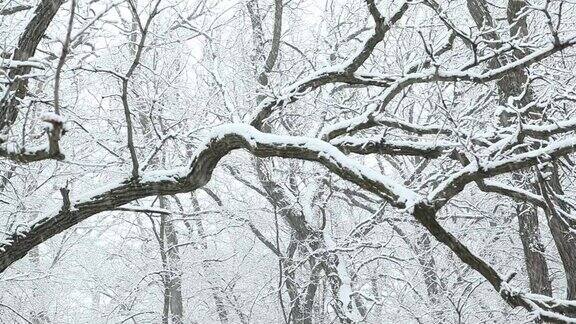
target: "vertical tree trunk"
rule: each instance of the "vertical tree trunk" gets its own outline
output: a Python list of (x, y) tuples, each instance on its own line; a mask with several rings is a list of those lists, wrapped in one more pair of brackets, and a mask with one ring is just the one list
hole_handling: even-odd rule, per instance
[[(165, 286), (164, 311), (169, 307), (170, 313), (170, 319), (172, 324), (183, 324), (183, 318), (182, 283), (182, 266), (179, 253), (177, 233), (171, 215), (161, 215), (161, 221), (163, 224), (162, 228), (164, 232), (164, 246), (165, 262), (163, 262), (164, 272), (166, 276)], [(159, 199), (160, 204), (160, 208), (164, 208), (168, 207), (167, 201), (166, 197), (161, 196)]]
[[(290, 311), (288, 315), (290, 323), (303, 324), (313, 324), (313, 315), (316, 293), (320, 279), (318, 271), (312, 262), (310, 278), (306, 289), (301, 293), (296, 280), (296, 270), (290, 268), (293, 264), (292, 259), (298, 247), (303, 244), (307, 245), (311, 244), (305, 242), (309, 235), (310, 229), (302, 214), (295, 210), (285, 195), (281, 186), (271, 180), (266, 173), (265, 162), (255, 159), (254, 164), (260, 182), (266, 193), (267, 199), (280, 213), (281, 218), (288, 224), (293, 231), (287, 253), (284, 259), (279, 261), (283, 263), (283, 276), (285, 280), (285, 284), (290, 300)], [(268, 78), (266, 74), (270, 72), (274, 66), (278, 56), (282, 24), (283, 0), (275, 0), (275, 10), (272, 42), (269, 54), (265, 55), (265, 46), (261, 15), (259, 11), (258, 0), (248, 0), (246, 7), (249, 15), (252, 28), (253, 53), (251, 58), (256, 67), (255, 78), (259, 85), (264, 87), (268, 85)], [(258, 95), (256, 99), (257, 105), (263, 100), (264, 96)], [(264, 125), (262, 131), (270, 132), (270, 125)]]
[[(519, 235), (522, 243), (529, 284), (532, 292), (550, 296), (552, 295), (551, 283), (548, 268), (544, 254), (544, 246), (541, 244), (538, 215), (535, 207), (526, 203), (518, 203), (516, 211), (519, 227)], [(528, 87), (524, 97), (518, 101), (519, 108), (524, 107), (533, 100), (533, 92), (530, 86), (526, 85), (528, 78), (524, 70), (518, 68), (496, 82), (497, 85), (500, 105), (507, 105), (509, 96), (516, 96), (522, 93), (525, 86)], [(495, 26), (485, 1), (477, 0), (468, 0), (467, 2), (470, 13), (479, 29), (484, 27), (491, 28)], [(508, 19), (510, 23), (515, 23), (512, 33), (519, 36), (527, 33), (525, 17), (516, 19), (516, 15), (520, 12), (525, 5), (524, 1), (508, 0)], [(510, 125), (515, 117), (505, 112), (499, 117), (503, 126)], [(492, 68), (496, 68), (502, 64), (497, 61), (493, 60), (488, 63)], [(491, 32), (486, 36), (495, 40), (499, 38), (495, 32)], [(512, 176), (518, 181), (523, 179), (521, 174), (517, 173)], [(523, 186), (526, 190), (535, 190), (532, 186), (528, 184)], [(515, 58), (521, 57), (524, 53), (514, 53)]]
[(543, 294), (548, 296), (552, 296), (551, 283), (548, 273), (548, 269), (544, 254), (545, 252), (544, 246), (541, 242), (539, 227), (538, 217), (536, 208), (525, 203), (521, 203), (516, 206), (520, 237), (522, 242), (526, 267), (528, 274), (530, 289), (533, 293)]
[[(162, 239), (160, 243), (160, 247), (164, 274), (163, 279), (164, 288), (163, 319), (163, 324), (169, 321), (173, 324), (183, 324), (184, 316), (182, 293), (182, 265), (178, 245), (178, 235), (171, 215), (162, 214), (161, 217), (160, 235)], [(153, 121), (143, 114), (142, 106), (135, 109), (143, 131), (143, 135), (147, 137), (151, 140), (155, 139), (151, 131)], [(131, 56), (135, 56), (137, 51), (138, 27), (137, 17), (133, 16), (131, 23), (131, 33), (129, 37), (130, 42), (129, 47)], [(163, 196), (159, 196), (159, 204), (161, 208), (168, 208), (168, 199)], [(162, 164), (162, 157), (156, 157), (150, 161), (150, 166)], [(165, 131), (163, 125), (161, 115), (158, 118), (161, 132)], [(154, 68), (156, 63), (154, 60)]]
[[(229, 314), (223, 299), (222, 294), (220, 287), (211, 287), (212, 297), (214, 300), (216, 309), (219, 319), (222, 324), (226, 324), (229, 323)], [(196, 218), (195, 223), (199, 240), (200, 246), (204, 251), (208, 248), (208, 244), (206, 239), (206, 235), (203, 224), (202, 220), (200, 218)], [(198, 212), (200, 211), (200, 207), (196, 197), (193, 192), (191, 195), (191, 200), (194, 211)], [(209, 263), (205, 262), (202, 262), (202, 266), (205, 274), (207, 275), (213, 272)]]
[[(572, 300), (576, 299), (576, 235), (574, 232), (575, 227), (573, 223), (566, 219), (561, 218), (560, 213), (554, 212), (552, 213), (547, 213), (548, 224), (550, 229), (561, 259), (565, 273), (567, 284), (567, 299)], [(560, 181), (557, 164), (553, 163), (549, 163), (552, 170), (550, 179), (548, 183), (553, 192), (552, 194), (564, 195)], [(558, 203), (556, 206), (566, 213), (570, 212), (569, 207), (562, 203)]]
[[(326, 248), (326, 243), (321, 232), (314, 229), (306, 220), (302, 212), (295, 208), (282, 187), (278, 184), (272, 181), (266, 173), (264, 162), (255, 159), (255, 165), (259, 180), (267, 194), (269, 202), (279, 211), (283, 219), (291, 228), (294, 232), (297, 240), (297, 245), (302, 245), (313, 251)], [(305, 294), (305, 299), (303, 303), (297, 298), (297, 306), (291, 314), (295, 314), (294, 323), (313, 323), (314, 301), (316, 294), (319, 277), (315, 272), (317, 267), (321, 268), (330, 283), (334, 297), (333, 306), (341, 322), (351, 322), (347, 309), (351, 307), (356, 310), (354, 302), (344, 306), (339, 298), (339, 291), (343, 281), (338, 275), (337, 266), (332, 262), (334, 256), (338, 262), (336, 255), (329, 255), (320, 260), (316, 260), (311, 263), (311, 275), (309, 284)], [(261, 69), (255, 71), (258, 84), (264, 87), (268, 85), (268, 78), (266, 74), (270, 72), (275, 65), (278, 55), (281, 33), (283, 0), (275, 0), (274, 26), (269, 55), (265, 55), (264, 44), (264, 37), (261, 14), (259, 13), (258, 0), (249, 0), (246, 5), (250, 18), (252, 27), (254, 52), (252, 59), (256, 66), (264, 65)], [(271, 129), (271, 125), (264, 125), (260, 131), (267, 132)], [(264, 98), (259, 95), (256, 100), (258, 105)]]
[[(211, 287), (212, 294), (215, 304), (219, 319), (222, 324), (229, 322), (229, 314), (223, 299), (222, 296), (223, 293), (220, 287)], [(200, 238), (202, 247), (206, 250), (208, 246), (205, 237), (206, 237), (202, 221), (201, 219), (196, 219), (196, 223), (198, 234)], [(208, 275), (214, 271), (211, 266), (208, 262), (202, 262), (202, 266), (205, 274)]]
[[(45, 309), (43, 307), (38, 309), (34, 309), (31, 315), (31, 322), (34, 324), (44, 324), (51, 323), (50, 319)], [(29, 255), (28, 253), (34, 271), (41, 272), (40, 256), (39, 247), (37, 246), (30, 250)], [(39, 287), (35, 286), (32, 289), (32, 296), (34, 300), (38, 300), (40, 298), (39, 293)], [(34, 220), (38, 214), (34, 213), (30, 215), (29, 221)]]
[(424, 232), (419, 238), (417, 245), (418, 249), (413, 252), (417, 254), (418, 261), (423, 271), (424, 280), (430, 300), (433, 304), (438, 305), (440, 297), (444, 290), (442, 283), (437, 273), (435, 259), (431, 251), (431, 241), (429, 232)]

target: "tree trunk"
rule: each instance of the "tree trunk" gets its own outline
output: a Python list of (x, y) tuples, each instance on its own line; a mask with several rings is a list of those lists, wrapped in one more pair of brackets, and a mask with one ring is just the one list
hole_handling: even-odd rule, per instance
[(545, 253), (544, 245), (541, 242), (537, 210), (532, 206), (525, 203), (521, 203), (516, 206), (520, 237), (522, 242), (526, 267), (528, 275), (531, 292), (545, 295), (552, 296), (552, 291), (549, 273), (544, 253)]
[(574, 238), (574, 234), (570, 231), (570, 227), (561, 219), (557, 216), (553, 215), (548, 217), (548, 223), (554, 240), (564, 267), (567, 284), (567, 299), (572, 300), (576, 299), (576, 241)]
[[(46, 311), (43, 307), (33, 310), (31, 314), (31, 322), (34, 324), (43, 324), (52, 323)], [(40, 256), (39, 247), (37, 246), (30, 250), (28, 255), (32, 264), (34, 271), (39, 273), (41, 270)], [(34, 286), (32, 289), (32, 296), (35, 301), (40, 299), (39, 292), (40, 287)], [(37, 217), (37, 213), (32, 213), (29, 219), (31, 221)], [(39, 307), (39, 305), (34, 307)]]
[[(516, 208), (516, 214), (519, 226), (519, 235), (522, 243), (526, 267), (531, 291), (535, 293), (551, 296), (552, 290), (548, 267), (544, 255), (544, 247), (541, 243), (537, 210), (534, 206), (523, 203), (519, 203)], [(499, 96), (498, 101), (499, 105), (507, 105), (509, 96), (517, 96), (521, 94), (525, 86), (527, 87), (524, 97), (518, 103), (520, 109), (533, 100), (533, 92), (530, 86), (526, 84), (528, 81), (528, 77), (523, 69), (517, 69), (496, 82)], [(495, 26), (492, 17), (485, 2), (478, 0), (468, 0), (468, 8), (479, 29), (486, 27), (491, 28)], [(508, 1), (508, 19), (510, 23), (516, 20), (517, 13), (521, 11), (524, 6), (523, 1), (512, 0)], [(520, 36), (527, 33), (525, 17), (518, 20), (512, 29), (513, 33)], [(506, 126), (511, 124), (516, 116), (503, 112), (500, 119), (502, 125)], [(498, 68), (502, 63), (492, 59), (488, 64), (493, 68)], [(499, 39), (495, 32), (491, 32), (485, 36), (494, 40)], [(534, 190), (531, 185), (522, 185), (523, 189)], [(512, 176), (516, 179), (522, 178), (521, 174), (517, 173)], [(521, 57), (524, 53), (514, 53), (515, 58)]]
[[(182, 267), (179, 253), (177, 233), (171, 215), (162, 215), (161, 220), (163, 232), (164, 244), (164, 255), (163, 270), (165, 274), (165, 283), (164, 311), (169, 308), (170, 312), (169, 318), (172, 324), (184, 324), (183, 318), (182, 283)], [(167, 199), (162, 195), (159, 200), (160, 204), (160, 208), (167, 208)]]
[[(222, 324), (226, 324), (229, 323), (229, 315), (226, 306), (222, 297), (222, 291), (220, 287), (211, 287), (212, 297), (214, 300), (216, 309), (219, 319)], [(200, 247), (205, 251), (208, 247), (208, 243), (206, 239), (206, 235), (203, 224), (202, 220), (200, 218), (196, 218), (195, 223), (197, 231)], [(192, 194), (191, 197), (192, 206), (195, 212), (199, 212), (200, 210), (199, 202), (194, 194)], [(202, 266), (205, 274), (206, 275), (213, 272), (209, 263), (205, 262), (202, 262)], [(194, 233), (190, 233), (191, 235)]]
[[(25, 61), (34, 56), (37, 47), (60, 7), (66, 1), (62, 0), (41, 0), (35, 10), (32, 18), (26, 27), (17, 44), (11, 59)], [(9, 89), (6, 93), (11, 93), (0, 100), (0, 132), (7, 132), (8, 130), (16, 120), (19, 110), (21, 100), (25, 97), (28, 91), (28, 78), (18, 78), (31, 72), (31, 68), (27, 66), (12, 69), (9, 73), (8, 78), (15, 81), (9, 84)]]

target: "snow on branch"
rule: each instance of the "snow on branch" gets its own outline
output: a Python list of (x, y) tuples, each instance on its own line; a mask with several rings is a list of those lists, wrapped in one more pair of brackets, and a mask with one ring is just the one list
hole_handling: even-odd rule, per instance
[(6, 136), (0, 138), (0, 158), (6, 158), (13, 161), (23, 163), (28, 163), (51, 159), (62, 160), (65, 158), (64, 154), (61, 152), (59, 143), (62, 136), (65, 132), (65, 119), (61, 116), (49, 112), (45, 112), (39, 117), (45, 123), (45, 129), (48, 139), (46, 145), (22, 147), (16, 143), (9, 141)]
[[(576, 45), (576, 37), (571, 37), (556, 43), (550, 43), (543, 46), (538, 50), (522, 58), (509, 63), (498, 68), (478, 73), (468, 71), (470, 67), (476, 65), (481, 61), (485, 61), (494, 55), (478, 58), (458, 69), (450, 70), (444, 69), (440, 66), (430, 67), (419, 72), (410, 73), (390, 83), (384, 92), (372, 101), (380, 104), (371, 103), (362, 114), (356, 117), (341, 121), (325, 128), (323, 132), (323, 138), (331, 139), (341, 135), (381, 125), (399, 128), (421, 134), (429, 134), (428, 130), (423, 130), (419, 127), (411, 127), (406, 123), (391, 123), (379, 116), (394, 99), (399, 94), (411, 85), (434, 82), (448, 82), (463, 81), (481, 84), (495, 80), (516, 69), (529, 66), (569, 47)], [(534, 134), (553, 134), (575, 129), (574, 121), (561, 125), (529, 129), (528, 131)], [(448, 130), (434, 128), (430, 131), (440, 134), (452, 133)]]
[(41, 217), (27, 226), (28, 230), (15, 233), (0, 244), (0, 273), (17, 260), (25, 256), (30, 249), (53, 236), (88, 218), (101, 212), (115, 210), (122, 206), (135, 200), (157, 195), (170, 195), (193, 191), (207, 184), (220, 159), (235, 149), (245, 149), (258, 157), (283, 157), (318, 162), (344, 179), (354, 183), (361, 187), (382, 197), (398, 208), (408, 208), (419, 200), (420, 196), (400, 183), (368, 168), (348, 157), (335, 147), (323, 141), (313, 138), (275, 135), (263, 133), (250, 126), (242, 124), (230, 124), (217, 127), (203, 144), (199, 146), (188, 168), (178, 168), (170, 170), (143, 173), (138, 179), (125, 179), (115, 184), (104, 186), (94, 191), (72, 199), (68, 208), (63, 208)]
[(386, 140), (384, 136), (362, 139), (347, 136), (332, 140), (330, 143), (345, 152), (361, 154), (376, 154), (397, 155), (418, 156), (426, 158), (437, 158), (447, 151), (460, 145), (459, 144), (445, 141), (404, 141)]
[(545, 147), (514, 155), (508, 158), (494, 161), (473, 161), (468, 165), (452, 175), (448, 179), (444, 181), (428, 194), (428, 199), (439, 207), (444, 205), (448, 200), (460, 192), (468, 184), (475, 181), (496, 176), (536, 165), (548, 161), (554, 160), (572, 153), (576, 152), (576, 140), (573, 136), (565, 139), (554, 141)]
[(5, 59), (0, 61), (0, 68), (7, 69), (13, 69), (17, 68), (26, 67), (45, 70), (48, 65), (47, 62), (30, 59), (29, 59), (25, 61), (15, 60)]

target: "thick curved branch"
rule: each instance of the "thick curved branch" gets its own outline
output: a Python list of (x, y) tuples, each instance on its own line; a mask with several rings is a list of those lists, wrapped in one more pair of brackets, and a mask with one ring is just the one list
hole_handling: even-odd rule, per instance
[(304, 137), (274, 135), (263, 133), (249, 126), (241, 124), (219, 126), (193, 159), (190, 168), (189, 178), (199, 174), (209, 175), (215, 166), (197, 162), (209, 159), (220, 158), (232, 150), (243, 148), (249, 151), (257, 157), (280, 157), (319, 162), (331, 171), (343, 178), (356, 184), (369, 191), (374, 192), (395, 206), (403, 208), (417, 200), (418, 195), (403, 185), (367, 168), (358, 162), (349, 158), (334, 146), (326, 142), (316, 139)]
[(193, 191), (205, 185), (210, 179), (213, 171), (222, 157), (234, 150), (245, 149), (259, 157), (280, 157), (319, 162), (336, 174), (387, 200), (396, 207), (403, 208), (419, 199), (417, 194), (389, 178), (373, 171), (349, 158), (332, 145), (316, 139), (273, 135), (262, 133), (247, 125), (225, 125), (217, 128), (205, 143), (200, 146), (189, 167), (159, 172), (143, 173), (139, 179), (128, 179), (112, 185), (104, 187), (79, 199), (71, 200), (69, 207), (64, 207), (50, 215), (40, 218), (26, 228), (21, 228), (0, 244), (0, 272), (5, 270), (9, 265), (25, 256), (33, 247), (90, 217), (102, 212), (113, 210), (135, 200), (152, 196), (171, 195)]
[[(443, 199), (443, 190), (426, 200), (407, 188), (349, 158), (331, 144), (312, 138), (273, 135), (260, 132), (252, 127), (243, 125), (225, 125), (215, 129), (207, 141), (199, 147), (189, 167), (166, 171), (147, 173), (138, 179), (130, 179), (101, 189), (82, 198), (64, 202), (63, 207), (52, 215), (41, 218), (26, 228), (20, 228), (0, 245), (0, 271), (5, 270), (9, 265), (23, 257), (35, 246), (57, 234), (100, 212), (114, 210), (131, 201), (151, 196), (168, 195), (192, 191), (203, 186), (209, 181), (214, 169), (222, 158), (233, 150), (244, 149), (259, 157), (282, 157), (319, 162), (339, 176), (383, 198), (397, 208), (409, 208), (416, 219), (424, 226), (442, 243), (451, 249), (461, 260), (484, 276), (511, 306), (521, 306), (531, 311), (538, 311), (541, 317), (553, 321), (561, 317), (546, 301), (541, 301), (533, 296), (529, 296), (513, 291), (492, 267), (474, 254), (454, 236), (445, 230), (436, 219), (435, 214), (442, 204), (433, 203)], [(565, 140), (541, 149), (526, 153), (509, 160), (487, 163), (480, 168), (476, 162), (469, 165), (467, 171), (453, 179), (475, 179), (483, 176), (496, 175), (506, 170), (530, 166), (536, 164), (545, 156), (555, 157), (576, 151), (576, 140)], [(571, 305), (564, 304), (562, 310), (573, 309)], [(449, 193), (453, 185), (449, 182), (445, 186)]]

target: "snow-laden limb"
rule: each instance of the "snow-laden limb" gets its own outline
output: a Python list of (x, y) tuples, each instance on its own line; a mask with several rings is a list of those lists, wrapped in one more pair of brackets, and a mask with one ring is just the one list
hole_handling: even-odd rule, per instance
[[(8, 266), (26, 255), (28, 251), (42, 242), (92, 216), (102, 212), (115, 210), (132, 201), (151, 196), (170, 195), (192, 191), (206, 185), (219, 161), (233, 150), (244, 149), (259, 157), (274, 157), (291, 158), (318, 162), (339, 176), (387, 200), (393, 206), (409, 211), (435, 238), (453, 251), (462, 261), (485, 277), (496, 291), (501, 291), (505, 281), (490, 265), (474, 254), (457, 238), (442, 227), (436, 218), (436, 213), (442, 205), (437, 202), (450, 197), (452, 190), (440, 190), (430, 195), (427, 201), (411, 190), (387, 177), (373, 171), (347, 156), (331, 144), (315, 138), (274, 135), (261, 132), (250, 126), (243, 124), (231, 124), (217, 127), (198, 149), (194, 155), (189, 166), (170, 170), (144, 173), (137, 179), (127, 179), (101, 188), (64, 203), (62, 208), (40, 218), (27, 226), (22, 227), (0, 244), (0, 271), (5, 270)], [(555, 142), (542, 149), (520, 154), (515, 158), (500, 161), (483, 163), (472, 163), (465, 168), (466, 172), (459, 173), (443, 186), (444, 189), (454, 187), (453, 181), (462, 186), (461, 179), (469, 181), (502, 173), (511, 169), (525, 167), (539, 163), (542, 157), (556, 157), (576, 151), (576, 139)], [(518, 294), (503, 295), (504, 299), (513, 306), (522, 306), (531, 311), (539, 311), (531, 303)], [(558, 314), (552, 310), (544, 310), (538, 314), (544, 318), (553, 319)], [(343, 290), (341, 298), (350, 295), (348, 291)]]
[(173, 170), (147, 173), (136, 181), (125, 180), (109, 185), (103, 186), (92, 191), (70, 199), (70, 206), (61, 208), (39, 217), (28, 226), (28, 230), (13, 234), (0, 244), (0, 271), (5, 270), (8, 266), (26, 255), (29, 250), (50, 238), (92, 216), (101, 212), (113, 210), (132, 201), (154, 195), (165, 195), (186, 192), (194, 189), (185, 179), (186, 170), (178, 169)]
[[(376, 193), (395, 206), (402, 208), (409, 206), (419, 199), (419, 195), (398, 182), (368, 168), (355, 160), (348, 157), (334, 146), (319, 139), (297, 136), (286, 136), (263, 133), (250, 126), (243, 124), (227, 124), (215, 128), (211, 136), (200, 147), (192, 161), (189, 177), (195, 177), (198, 173), (210, 176), (214, 165), (204, 165), (197, 162), (206, 159), (207, 155), (220, 158), (232, 150), (243, 148), (249, 151), (257, 157), (275, 157), (292, 158), (319, 162), (330, 170), (344, 179), (352, 182), (369, 191)], [(205, 172), (199, 172), (203, 167)]]
[[(576, 301), (572, 300), (564, 300), (556, 298), (538, 294), (528, 293), (520, 294), (525, 300), (530, 301), (536, 306), (537, 310), (534, 312), (542, 311), (546, 312), (545, 314), (549, 317), (556, 317), (559, 319), (566, 320), (567, 317), (557, 314), (559, 312), (565, 314), (576, 314)], [(569, 320), (561, 323), (569, 322), (572, 323), (576, 321), (574, 318)]]
[(439, 68), (432, 68), (425, 72), (422, 73), (426, 74), (423, 81), (441, 81), (445, 82), (456, 81), (465, 81), (477, 83), (481, 83), (493, 81), (516, 69), (527, 67), (569, 47), (576, 45), (576, 37), (573, 36), (560, 41), (559, 43), (550, 43), (543, 45), (540, 49), (535, 51), (530, 54), (502, 66), (498, 68), (479, 73), (469, 72), (464, 68), (457, 70), (446, 70)]
[(378, 126), (385, 126), (389, 128), (400, 130), (404, 132), (419, 135), (441, 135), (450, 136), (456, 134), (451, 130), (446, 128), (433, 125), (420, 125), (400, 120), (400, 119), (384, 117), (377, 115), (378, 105), (373, 103), (368, 105), (365, 112), (358, 116), (329, 125), (322, 130), (321, 137), (326, 140), (331, 140), (339, 136)]
[[(461, 260), (488, 280), (495, 290), (500, 292), (507, 283), (493, 267), (470, 251), (459, 239), (447, 231), (436, 219), (436, 213), (445, 203), (444, 198), (448, 199), (458, 192), (453, 191), (455, 187), (461, 190), (466, 183), (507, 172), (511, 170), (523, 168), (538, 164), (544, 159), (555, 158), (576, 151), (576, 140), (567, 139), (553, 143), (542, 149), (519, 154), (514, 158), (499, 161), (471, 163), (462, 173), (455, 176), (456, 185), (451, 181), (447, 181), (439, 191), (428, 196), (428, 200), (423, 200), (413, 193), (412, 203), (407, 205), (408, 209), (414, 216), (435, 238), (453, 251)], [(224, 141), (239, 148), (245, 148), (257, 156), (270, 156), (293, 157), (308, 160), (318, 161), (345, 179), (351, 181), (372, 192), (381, 196), (383, 192), (408, 192), (405, 188), (391, 188), (386, 184), (385, 178), (380, 180), (380, 185), (368, 185), (379, 176), (372, 179), (361, 177), (360, 183), (355, 169), (362, 170), (362, 166), (354, 167), (356, 162), (349, 160), (351, 164), (347, 166), (345, 156), (333, 147), (325, 142), (306, 138), (281, 136), (265, 134), (243, 125), (217, 129), (211, 139), (203, 145), (208, 148), (217, 146)], [(551, 311), (536, 308), (520, 294), (502, 294), (503, 298), (512, 306), (521, 306), (532, 312), (539, 311), (540, 316), (547, 320), (553, 321), (565, 315)], [(196, 156), (195, 160), (201, 160), (203, 152), (215, 152), (208, 149), (198, 151), (202, 154)], [(392, 202), (397, 207), (401, 207), (398, 201)], [(460, 178), (468, 182), (459, 183)]]
[(576, 302), (572, 300), (563, 300), (543, 295), (530, 293), (523, 293), (514, 288), (507, 282), (503, 282), (499, 292), (501, 296), (509, 301), (514, 302), (517, 306), (521, 306), (530, 312), (530, 321), (543, 321), (546, 323), (575, 323), (576, 319), (574, 316), (576, 313)]
[(0, 138), (0, 158), (4, 158), (21, 163), (30, 163), (48, 159), (61, 160), (65, 158), (64, 154), (60, 151), (59, 141), (65, 130), (65, 121), (62, 116), (46, 112), (41, 115), (41, 119), (45, 125), (45, 129), (48, 139), (46, 144), (38, 146), (21, 147), (21, 146), (14, 142), (9, 141), (6, 136)]
[(34, 68), (43, 70), (47, 68), (48, 64), (47, 62), (30, 59), (25, 61), (6, 59), (2, 59), (4, 60), (0, 60), (0, 68), (7, 69), (12, 69), (24, 67)]
[(62, 208), (39, 218), (28, 226), (29, 229), (13, 234), (0, 244), (0, 272), (6, 269), (9, 265), (25, 256), (33, 247), (90, 217), (102, 212), (114, 210), (132, 201), (152, 196), (169, 195), (193, 191), (207, 184), (220, 159), (235, 149), (245, 149), (258, 157), (283, 157), (318, 162), (339, 176), (385, 199), (398, 208), (408, 208), (420, 200), (420, 196), (408, 188), (388, 177), (374, 171), (347, 156), (329, 143), (312, 138), (274, 135), (263, 133), (250, 126), (243, 124), (230, 124), (217, 127), (204, 143), (200, 145), (193, 157), (189, 167), (170, 170), (143, 173), (138, 179), (125, 179), (114, 184), (105, 186), (76, 198), (71, 198), (69, 206), (65, 203)]
[(360, 139), (349, 136), (337, 137), (350, 133), (377, 126), (384, 126), (390, 129), (398, 130), (409, 135), (441, 135), (447, 137), (458, 137), (465, 141), (471, 141), (479, 146), (486, 147), (491, 154), (512, 148), (522, 143), (522, 139), (528, 136), (538, 139), (546, 136), (564, 134), (576, 131), (576, 120), (559, 121), (545, 125), (524, 125), (520, 128), (516, 125), (505, 128), (496, 133), (487, 133), (480, 136), (471, 137), (467, 134), (461, 134), (451, 129), (434, 125), (420, 125), (393, 118), (381, 117), (376, 114), (377, 105), (371, 104), (362, 115), (330, 125), (324, 129), (321, 135), (323, 139), (327, 140), (344, 151), (361, 154), (371, 154), (375, 153), (384, 154), (411, 155), (434, 158), (439, 156), (448, 149), (458, 147), (459, 143), (435, 139), (428, 142), (398, 141), (387, 141), (383, 138), (376, 138)]
[(486, 192), (491, 192), (503, 195), (521, 201), (526, 201), (543, 208), (546, 208), (546, 204), (544, 199), (542, 196), (521, 188), (512, 186), (502, 183), (496, 181), (488, 180), (480, 181), (479, 180), (478, 185), (479, 189)]
[(64, 155), (58, 151), (54, 151), (50, 149), (49, 145), (36, 146), (32, 147), (20, 147), (15, 143), (2, 143), (0, 146), (0, 158), (5, 158), (16, 162), (23, 163), (28, 163), (51, 159), (60, 160), (64, 159)]
[[(568, 307), (561, 307), (554, 310), (541, 300), (550, 299), (555, 299), (546, 296), (521, 292), (513, 287), (507, 282), (503, 282), (499, 290), (500, 295), (512, 305), (515, 306), (521, 306), (530, 312), (530, 317), (529, 321), (534, 321), (539, 322), (543, 321), (546, 323), (572, 323), (576, 322), (576, 319), (566, 315), (575, 314), (576, 308), (575, 306), (563, 305)], [(572, 302), (568, 301), (568, 305)]]
[(420, 142), (410, 141), (386, 140), (384, 136), (368, 138), (357, 138), (346, 136), (329, 141), (331, 144), (346, 152), (361, 154), (374, 154), (399, 155), (418, 156), (428, 158), (437, 158), (447, 151), (460, 145), (458, 144), (445, 141), (418, 141)]
[(576, 119), (568, 119), (570, 120), (557, 121), (553, 121), (552, 123), (545, 125), (522, 125), (522, 132), (527, 135), (534, 137), (547, 137), (553, 135), (565, 133), (570, 132), (576, 130)]
[(438, 208), (442, 206), (451, 198), (463, 190), (466, 185), (474, 181), (480, 180), (496, 176), (502, 174), (536, 165), (540, 163), (560, 158), (561, 157), (576, 152), (576, 138), (572, 137), (565, 139), (554, 141), (545, 147), (514, 155), (508, 158), (494, 161), (473, 161), (468, 165), (452, 175), (448, 179), (444, 181), (428, 194), (428, 200), (437, 206)]

